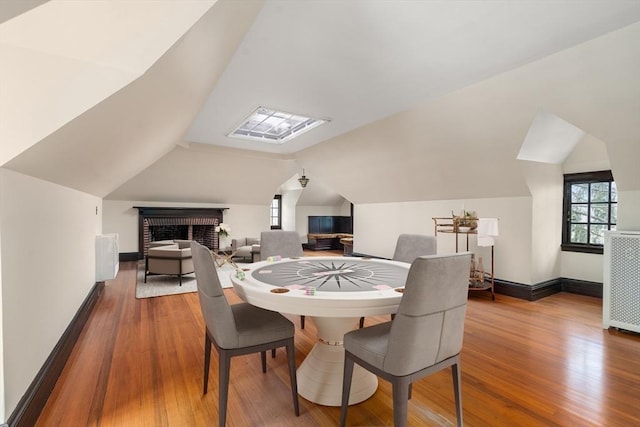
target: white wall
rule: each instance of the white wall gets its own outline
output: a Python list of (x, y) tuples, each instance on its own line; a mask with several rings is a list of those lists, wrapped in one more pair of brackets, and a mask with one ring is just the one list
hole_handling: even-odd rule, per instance
[[(618, 191), (618, 203), (619, 207), (618, 216), (618, 230), (625, 231), (640, 231), (640, 191)], [(640, 171), (638, 174), (640, 180)]]
[[(3, 313), (3, 300), (2, 296), (3, 292), (2, 279), (2, 245), (0, 244), (0, 422), (4, 422), (7, 418), (5, 414), (5, 395), (4, 372), (4, 349), (3, 344), (4, 340)], [(3, 195), (0, 187), (0, 210), (3, 203)], [(0, 226), (0, 242), (2, 241), (2, 230)]]
[[(476, 211), (479, 217), (492, 217), (499, 218), (499, 227), (500, 235), (496, 240), (494, 251), (495, 276), (501, 279), (526, 284), (532, 284), (532, 243), (531, 239), (532, 201), (531, 197), (515, 197), (511, 198), (499, 198), (389, 203), (359, 204), (355, 205), (354, 222), (354, 252), (390, 258), (393, 254), (398, 235), (402, 233), (413, 233), (434, 235), (434, 223), (431, 217), (450, 217), (452, 210), (457, 213), (464, 206), (467, 211)], [(438, 234), (438, 253), (455, 253), (455, 239), (453, 234)], [(469, 236), (469, 250), (483, 257), (485, 267), (490, 267), (490, 248), (477, 248), (475, 236)], [(466, 238), (462, 234), (459, 238), (459, 250), (466, 249)]]
[(538, 283), (558, 278), (560, 273), (560, 263), (562, 223), (563, 181), (562, 167), (557, 164), (549, 164), (537, 162), (522, 161), (521, 165), (524, 177), (532, 196), (532, 222), (531, 226), (532, 256), (531, 263), (532, 283)]
[(119, 252), (124, 253), (138, 252), (138, 210), (132, 206), (149, 207), (187, 207), (210, 208), (227, 208), (223, 214), (223, 221), (231, 226), (230, 236), (222, 239), (221, 246), (230, 246), (231, 238), (254, 237), (259, 237), (261, 232), (270, 229), (269, 220), (269, 205), (227, 205), (200, 203), (188, 203), (104, 200), (103, 229), (104, 233), (119, 233)]
[(296, 226), (297, 208), (297, 204), (303, 189), (299, 189), (282, 191), (281, 200), (281, 229), (287, 231), (293, 231), (297, 230)]
[(603, 255), (599, 254), (581, 253), (575, 252), (563, 251), (561, 258), (561, 266), (560, 277), (569, 278), (600, 283), (603, 283)]
[(4, 169), (0, 169), (0, 245), (2, 256), (2, 337), (3, 341), (5, 410), (11, 413), (58, 341), (95, 283), (95, 235), (102, 233), (101, 199), (94, 196)]

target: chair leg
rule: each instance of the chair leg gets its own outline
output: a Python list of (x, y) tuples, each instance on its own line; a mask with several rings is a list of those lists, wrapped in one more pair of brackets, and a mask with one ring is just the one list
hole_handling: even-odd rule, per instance
[(459, 364), (457, 363), (452, 365), (452, 373), (454, 390), (456, 409), (457, 423), (458, 427), (463, 427), (462, 399), (461, 390), (461, 379), (459, 369)]
[(203, 394), (207, 394), (208, 388), (209, 370), (210, 366), (211, 350), (211, 341), (208, 334), (206, 330), (205, 331), (204, 357), (204, 369), (203, 390)]
[(297, 386), (297, 381), (295, 361), (295, 351), (294, 342), (292, 338), (286, 345), (286, 350), (288, 361), (291, 386), (293, 401), (295, 415), (299, 417), (299, 406)]
[(408, 416), (408, 402), (410, 383), (407, 378), (396, 378), (392, 381), (393, 397), (394, 427), (406, 427)]
[(266, 351), (263, 351), (259, 353), (261, 358), (262, 372), (265, 373), (266, 373)]
[(148, 255), (145, 259), (145, 264), (144, 279), (144, 283), (147, 283), (148, 264)]
[(300, 321), (301, 325), (301, 329), (304, 329), (305, 327), (305, 317), (306, 316), (302, 315)]
[(228, 395), (228, 390), (230, 367), (230, 361), (231, 357), (227, 351), (221, 348), (219, 351), (219, 427), (225, 427)]
[(361, 317), (359, 323), (359, 327), (361, 330), (364, 326), (365, 317)]
[(340, 426), (344, 427), (346, 422), (347, 412), (350, 392), (353, 372), (354, 368), (354, 361), (348, 357), (347, 353), (345, 353), (343, 380), (342, 400), (341, 405), (341, 411)]

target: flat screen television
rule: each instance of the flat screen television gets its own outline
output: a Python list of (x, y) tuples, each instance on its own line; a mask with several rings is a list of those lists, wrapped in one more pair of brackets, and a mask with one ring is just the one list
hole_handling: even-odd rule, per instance
[(351, 234), (353, 233), (352, 226), (352, 218), (349, 216), (308, 216), (308, 233), (313, 234), (323, 234), (344, 233)]

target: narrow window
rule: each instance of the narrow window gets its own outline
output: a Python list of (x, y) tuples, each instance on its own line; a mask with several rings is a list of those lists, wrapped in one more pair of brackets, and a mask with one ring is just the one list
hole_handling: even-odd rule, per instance
[(617, 189), (610, 170), (597, 172), (570, 174), (564, 175), (564, 186), (562, 251), (597, 253), (603, 253), (604, 235), (605, 230), (615, 230), (617, 221)]
[(275, 195), (272, 201), (270, 209), (270, 229), (281, 229), (281, 195)]

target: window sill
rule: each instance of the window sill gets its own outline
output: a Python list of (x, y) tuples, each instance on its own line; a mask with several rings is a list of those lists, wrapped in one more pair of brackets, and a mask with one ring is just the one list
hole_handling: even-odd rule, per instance
[(561, 245), (561, 250), (564, 252), (593, 253), (591, 254), (603, 254), (603, 249), (604, 249), (602, 245), (595, 245), (573, 244), (569, 244), (565, 243)]

